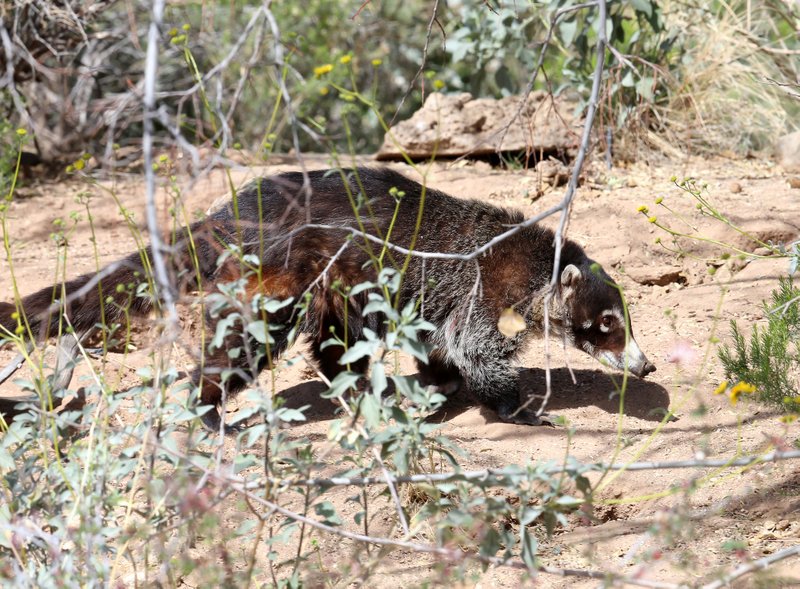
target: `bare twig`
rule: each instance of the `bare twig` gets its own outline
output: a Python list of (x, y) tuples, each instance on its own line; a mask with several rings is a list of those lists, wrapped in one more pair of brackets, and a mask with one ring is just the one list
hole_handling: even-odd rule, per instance
[(734, 581), (746, 575), (760, 570), (764, 570), (773, 564), (782, 560), (796, 556), (800, 556), (800, 545), (794, 545), (752, 562), (741, 565), (733, 571), (723, 576), (719, 579), (703, 586), (703, 589), (718, 589), (729, 586)]
[(154, 300), (162, 299), (168, 318), (167, 337), (174, 337), (179, 329), (179, 322), (175, 302), (175, 297), (164, 259), (165, 248), (160, 235), (155, 199), (155, 173), (153, 169), (153, 119), (155, 115), (155, 91), (158, 66), (159, 42), (159, 28), (163, 19), (164, 0), (155, 0), (153, 6), (152, 19), (149, 27), (144, 80), (144, 97), (143, 101), (144, 113), (143, 149), (146, 192), (146, 212), (147, 224), (150, 235), (154, 270)]
[[(604, 463), (588, 464), (574, 463), (567, 465), (552, 465), (536, 471), (542, 475), (555, 475), (569, 470), (602, 472), (611, 471), (635, 471), (743, 467), (800, 458), (800, 450), (783, 451), (777, 450), (763, 455), (754, 455), (729, 459), (714, 459), (671, 461), (652, 461), (629, 463)], [(497, 482), (523, 480), (530, 476), (527, 469), (516, 467), (432, 474), (425, 473), (392, 477), (392, 481), (397, 484), (408, 483), (438, 483), (462, 481), (474, 481)], [(271, 479), (269, 484), (281, 487), (298, 486), (315, 486), (323, 488), (337, 486), (366, 486), (386, 483), (385, 477), (380, 476), (372, 477), (340, 477), (301, 479)], [(264, 481), (254, 481), (247, 484), (248, 488), (259, 488), (264, 486)]]

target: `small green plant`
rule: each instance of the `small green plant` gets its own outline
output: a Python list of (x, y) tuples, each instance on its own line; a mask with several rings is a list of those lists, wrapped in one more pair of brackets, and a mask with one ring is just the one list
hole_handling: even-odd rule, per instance
[(760, 399), (790, 409), (798, 398), (797, 375), (800, 370), (800, 357), (797, 346), (800, 335), (800, 289), (794, 286), (792, 278), (780, 278), (779, 287), (773, 291), (771, 303), (765, 301), (763, 305), (768, 324), (761, 327), (754, 325), (749, 344), (735, 320), (731, 322), (733, 345), (720, 347), (719, 356), (727, 377), (732, 381), (743, 381), (754, 385)]

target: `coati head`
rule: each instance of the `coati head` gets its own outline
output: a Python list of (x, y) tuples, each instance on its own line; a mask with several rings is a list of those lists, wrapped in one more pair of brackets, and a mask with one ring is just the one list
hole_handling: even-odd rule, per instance
[(616, 283), (597, 265), (587, 259), (579, 265), (567, 264), (561, 272), (559, 283), (559, 295), (561, 322), (560, 330), (573, 345), (605, 364), (620, 370), (627, 369), (636, 376), (643, 377), (657, 369), (648, 360), (635, 341), (632, 328), (628, 329), (629, 338), (626, 345), (626, 334), (625, 315), (621, 296)]

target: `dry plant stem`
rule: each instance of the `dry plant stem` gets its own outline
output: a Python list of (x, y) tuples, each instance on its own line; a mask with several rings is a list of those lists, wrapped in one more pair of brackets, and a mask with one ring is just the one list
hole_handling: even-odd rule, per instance
[[(521, 561), (509, 561), (496, 557), (488, 557), (430, 545), (386, 538), (367, 536), (331, 527), (293, 512), (254, 494), (251, 490), (254, 483), (245, 481), (238, 477), (211, 471), (180, 452), (154, 441), (153, 446), (185, 462), (202, 473), (204, 479), (212, 482), (225, 492), (236, 491), (246, 499), (269, 508), (269, 516), (277, 513), (325, 532), (356, 541), (409, 549), (418, 552), (433, 554), (454, 561), (473, 560), (488, 564), (526, 570), (531, 570)], [(782, 452), (778, 451), (762, 456), (754, 456), (727, 461), (692, 460), (659, 463), (651, 462), (603, 467), (610, 469), (641, 470), (660, 468), (700, 468), (710, 466), (737, 466), (795, 458), (800, 458), (800, 450)], [(568, 569), (540, 566), (536, 570), (543, 573), (567, 577), (606, 579), (612, 578), (632, 585), (662, 589), (679, 589), (687, 586), (633, 578), (604, 572)], [(794, 547), (747, 565), (747, 571), (742, 567), (733, 572), (739, 576), (764, 568), (776, 561), (798, 554), (799, 547)], [(408, 477), (395, 477), (394, 482), (439, 481), (445, 476), (456, 478), (470, 475), (474, 478), (493, 476), (493, 471), (487, 470), (474, 473), (452, 473), (448, 475), (412, 475)], [(356, 484), (360, 481), (385, 484), (385, 478), (373, 477), (369, 479), (346, 479), (341, 477), (342, 484)], [(331, 484), (341, 484), (336, 479), (315, 479), (314, 485), (330, 485), (327, 481), (337, 481)], [(85, 431), (89, 426), (67, 420), (74, 427)], [(548, 473), (565, 470), (562, 466), (548, 469)], [(713, 584), (703, 589), (716, 589), (725, 585)], [(303, 484), (302, 481), (288, 481), (289, 485)], [(264, 487), (263, 481), (257, 484), (258, 489)], [(43, 414), (51, 415), (51, 413), (33, 409)]]
[(27, 124), (34, 132), (34, 139), (37, 134), (35, 131), (36, 127), (16, 87), (14, 80), (13, 56), (14, 50), (12, 43), (5, 26), (5, 22), (0, 22), (0, 34), (6, 58), (6, 73), (0, 80), (0, 87), (4, 87), (8, 89), (18, 113), (22, 115)]
[(704, 585), (702, 589), (718, 589), (729, 586), (734, 581), (748, 574), (761, 570), (765, 570), (775, 563), (794, 556), (800, 556), (800, 545), (795, 545), (752, 562), (741, 565), (738, 568), (714, 582)]
[[(335, 528), (293, 512), (254, 494), (238, 483), (233, 483), (227, 478), (216, 478), (215, 483), (235, 490), (249, 499), (293, 520), (331, 534), (358, 542), (409, 549), (415, 552), (432, 554), (450, 561), (457, 561), (471, 560), (497, 566), (502, 566), (529, 571), (532, 570), (520, 560), (507, 560), (502, 558), (485, 556), (479, 554), (414, 542), (369, 536)], [(564, 569), (541, 565), (533, 569), (537, 572), (566, 577), (590, 578), (606, 580), (610, 578), (632, 585), (660, 589), (679, 589), (680, 585), (630, 577), (607, 572), (575, 569)]]
[(17, 354), (17, 355), (0, 373), (0, 384), (4, 383), (9, 378), (21, 367), (34, 348), (34, 344), (31, 342), (26, 343), (26, 352)]
[[(311, 221), (311, 209), (310, 205), (311, 193), (311, 188), (307, 170), (300, 146), (298, 131), (299, 124), (282, 72), (285, 65), (279, 27), (269, 7), (271, 0), (264, 0), (264, 7), (265, 15), (270, 26), (274, 41), (274, 51), (276, 76), (289, 118), (295, 155), (303, 176), (302, 192), (305, 198), (305, 205), (307, 213), (307, 222)], [(318, 136), (304, 125), (304, 129), (315, 141), (319, 142)]]

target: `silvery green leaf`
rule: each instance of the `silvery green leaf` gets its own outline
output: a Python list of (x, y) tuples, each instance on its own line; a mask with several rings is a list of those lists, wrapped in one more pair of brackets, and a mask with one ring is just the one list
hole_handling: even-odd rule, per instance
[(364, 282), (359, 284), (358, 284), (351, 289), (350, 294), (352, 296), (356, 295), (364, 291), (368, 290), (377, 286), (374, 282)]
[(366, 423), (369, 428), (375, 428), (380, 424), (381, 406), (380, 399), (371, 393), (366, 393), (362, 395), (360, 406), (360, 411), (365, 420)]
[(336, 526), (341, 525), (342, 521), (338, 515), (332, 503), (328, 501), (324, 501), (315, 505), (314, 508), (317, 515), (323, 518), (323, 523), (330, 526)]
[(320, 395), (324, 398), (329, 398), (341, 396), (348, 390), (354, 388), (356, 384), (361, 377), (361, 375), (347, 371), (343, 371), (334, 378), (328, 390)]
[(259, 343), (263, 344), (270, 343), (270, 344), (274, 343), (274, 339), (268, 333), (266, 322), (262, 320), (257, 321), (252, 321), (248, 323), (246, 329)]
[(383, 362), (376, 362), (372, 364), (371, 369), (370, 379), (372, 391), (375, 395), (380, 396), (387, 387), (387, 380), (385, 372), (385, 367)]
[(346, 365), (366, 357), (368, 358), (372, 356), (378, 348), (380, 342), (376, 341), (370, 341), (360, 340), (349, 347), (339, 360), (339, 365)]

